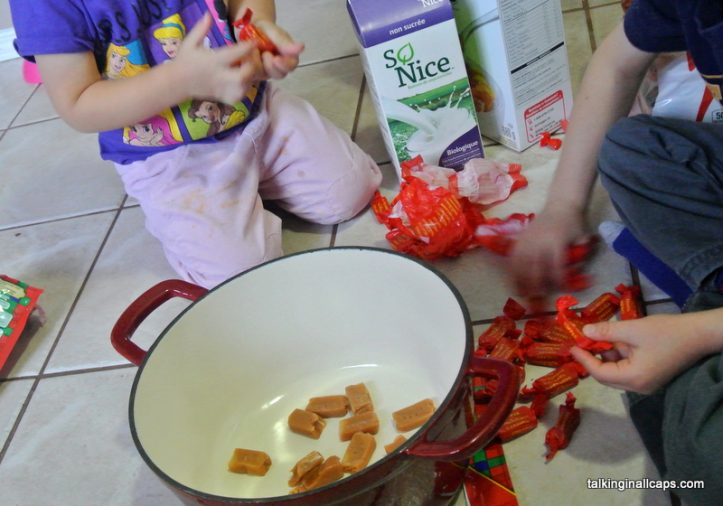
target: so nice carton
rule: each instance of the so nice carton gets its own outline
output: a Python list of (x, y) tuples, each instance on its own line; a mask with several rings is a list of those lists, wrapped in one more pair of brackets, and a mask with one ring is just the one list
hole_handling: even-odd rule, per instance
[(399, 175), (401, 162), (421, 155), (426, 163), (460, 170), (469, 159), (484, 157), (484, 152), (475, 107), (460, 45), (453, 11), (450, 0), (347, 0), (347, 5), (360, 45), (365, 72), (387, 149)]

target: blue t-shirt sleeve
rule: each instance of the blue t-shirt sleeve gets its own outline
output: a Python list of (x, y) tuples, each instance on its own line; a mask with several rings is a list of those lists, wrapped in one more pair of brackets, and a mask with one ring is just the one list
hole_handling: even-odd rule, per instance
[(624, 30), (629, 41), (637, 48), (643, 51), (655, 53), (664, 52), (685, 51), (687, 46), (682, 25), (677, 13), (673, 0), (635, 0), (627, 12), (624, 19)]
[(42, 54), (72, 53), (89, 51), (94, 52), (94, 37), (86, 16), (86, 12), (80, 0), (10, 0), (12, 19), (16, 34), (15, 46), (19, 54), (26, 57)]

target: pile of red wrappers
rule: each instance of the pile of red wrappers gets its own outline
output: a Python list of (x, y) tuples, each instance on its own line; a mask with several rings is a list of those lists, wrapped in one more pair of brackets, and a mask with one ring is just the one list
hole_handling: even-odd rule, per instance
[[(497, 438), (503, 443), (519, 437), (533, 430), (545, 412), (550, 399), (560, 394), (568, 392), (565, 402), (559, 406), (558, 422), (546, 432), (545, 443), (547, 450), (546, 461), (551, 460), (558, 451), (567, 447), (580, 421), (580, 410), (575, 407), (575, 397), (569, 391), (588, 375), (585, 369), (573, 359), (570, 350), (573, 345), (597, 354), (612, 349), (612, 343), (591, 340), (581, 332), (584, 325), (608, 320), (618, 313), (621, 320), (640, 318), (639, 291), (636, 287), (621, 285), (616, 286), (617, 293), (606, 292), (578, 311), (572, 309), (578, 302), (574, 297), (567, 295), (557, 299), (557, 314), (554, 318), (526, 320), (522, 328), (517, 328), (517, 322), (526, 315), (526, 309), (513, 299), (508, 299), (501, 316), (497, 317), (479, 337), (475, 355), (507, 360), (517, 365), (524, 383), (525, 363), (554, 369), (521, 389), (518, 399), (521, 405), (514, 409), (499, 431)], [(478, 412), (483, 411), (487, 403), (496, 390), (497, 380), (493, 378), (475, 377), (473, 381), (473, 390)]]
[(420, 156), (402, 163), (402, 180), (399, 194), (390, 202), (378, 192), (372, 201), (372, 208), (379, 222), (387, 226), (389, 231), (386, 236), (394, 249), (427, 260), (457, 256), (470, 249), (483, 247), (500, 254), (508, 254), (512, 244), (511, 236), (521, 231), (534, 216), (530, 214), (515, 213), (504, 219), (484, 217), (483, 211), (493, 205), (507, 199), (511, 193), (527, 185), (527, 179), (520, 174), (521, 165), (496, 162), (488, 159), (473, 159), (459, 172), (449, 169), (425, 164)]

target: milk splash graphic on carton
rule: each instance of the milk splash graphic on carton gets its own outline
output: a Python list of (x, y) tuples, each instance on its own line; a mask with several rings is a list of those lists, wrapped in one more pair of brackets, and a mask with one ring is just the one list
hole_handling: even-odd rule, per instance
[(347, 5), (361, 45), (365, 71), (386, 146), (399, 173), (401, 162), (421, 155), (427, 163), (460, 170), (469, 159), (483, 157), (483, 150), (473, 101), (451, 7), (449, 0), (347, 0)]

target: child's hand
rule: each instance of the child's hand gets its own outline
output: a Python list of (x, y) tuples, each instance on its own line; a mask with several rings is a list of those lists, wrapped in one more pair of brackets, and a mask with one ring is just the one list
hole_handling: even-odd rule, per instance
[(704, 313), (692, 313), (683, 315), (656, 315), (636, 320), (603, 322), (585, 326), (582, 331), (591, 339), (609, 341), (615, 343), (616, 348), (607, 353), (602, 361), (584, 350), (573, 346), (571, 353), (600, 383), (616, 388), (647, 394), (652, 393), (692, 365), (709, 351), (706, 337), (694, 320)]
[(533, 297), (542, 296), (561, 286), (564, 280), (568, 246), (576, 242), (585, 235), (583, 214), (569, 209), (564, 206), (552, 206), (540, 213), (520, 235), (512, 251), (508, 264), (518, 293), (524, 296)]
[(263, 76), (263, 67), (259, 54), (254, 44), (245, 42), (216, 49), (209, 49), (204, 46), (204, 39), (211, 27), (212, 19), (207, 13), (188, 33), (182, 43), (177, 56), (171, 62), (177, 68), (178, 84), (184, 87), (189, 97), (211, 99), (230, 104), (241, 100), (246, 94), (251, 85)]
[(299, 62), (299, 57), (304, 49), (304, 44), (294, 41), (290, 35), (273, 22), (268, 20), (259, 20), (254, 23), (277, 47), (280, 54), (277, 56), (267, 52), (261, 53), (264, 71), (267, 78), (281, 79), (296, 68)]

